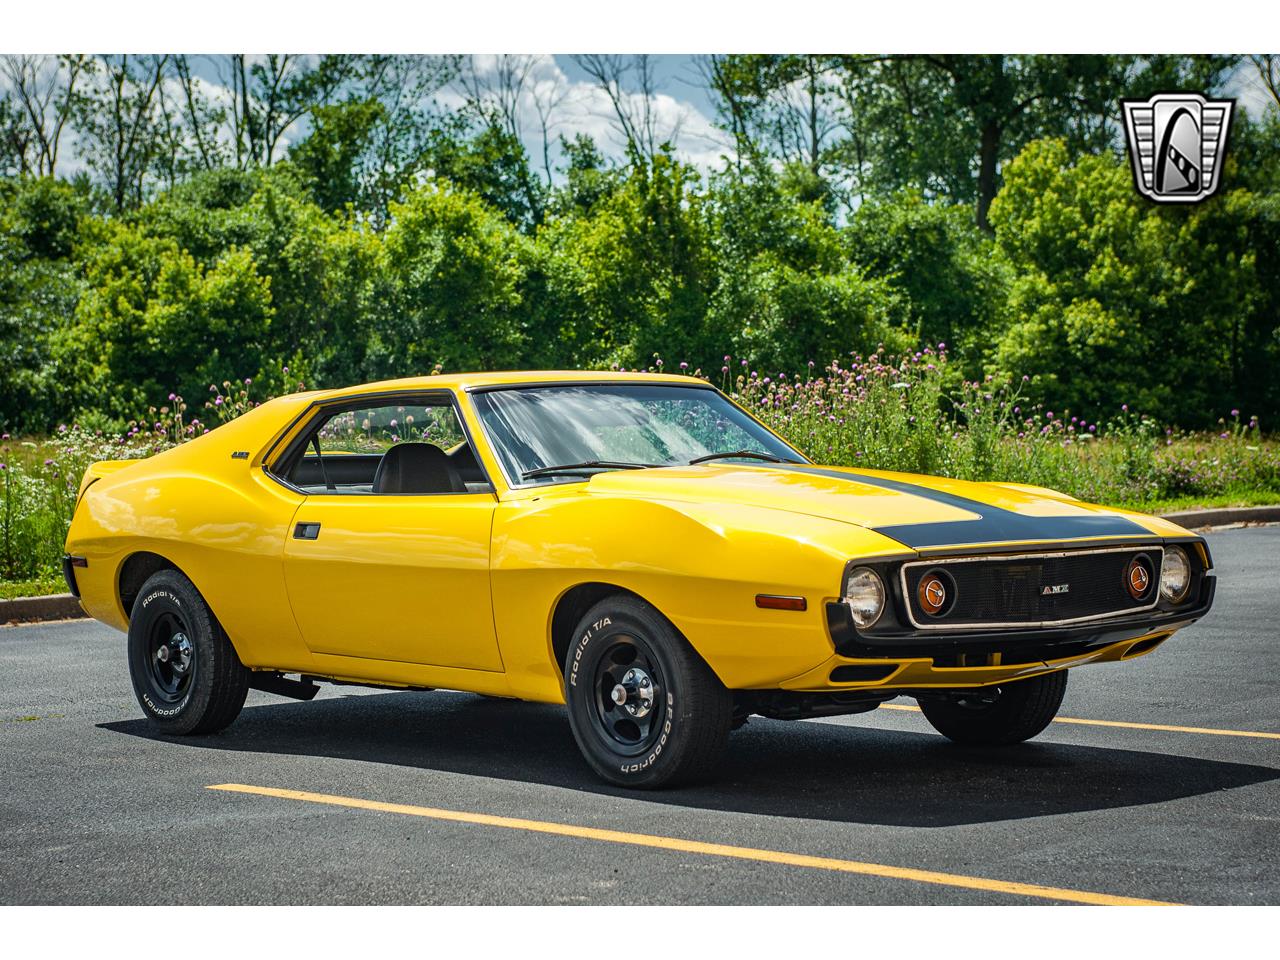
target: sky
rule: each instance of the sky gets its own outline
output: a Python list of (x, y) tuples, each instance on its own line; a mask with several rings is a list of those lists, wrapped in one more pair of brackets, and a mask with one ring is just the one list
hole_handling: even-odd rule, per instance
[[(705, 170), (720, 166), (721, 157), (731, 150), (731, 139), (717, 127), (715, 102), (701, 74), (698, 56), (686, 54), (653, 55), (655, 90), (653, 106), (660, 135), (670, 134), (675, 151), (681, 158)], [(623, 144), (613, 125), (611, 104), (589, 75), (570, 55), (539, 55), (531, 76), (534, 84), (566, 91), (557, 113), (557, 125), (551, 130), (552, 164), (559, 162), (558, 134), (589, 133), (607, 156), (624, 160)], [(1228, 86), (1227, 93), (1254, 116), (1276, 107), (1251, 66), (1245, 64)], [(542, 140), (532, 93), (522, 99), (523, 139), (532, 160), (537, 164), (542, 154)], [(461, 91), (444, 91), (440, 98), (446, 106), (462, 106)], [(496, 62), (492, 55), (473, 58), (479, 70), (492, 69)], [(295, 141), (305, 134), (305, 122), (292, 131), (289, 139)], [(208, 80), (213, 78), (212, 71), (202, 70)]]
[[(709, 90), (701, 80), (696, 55), (655, 55), (651, 57), (655, 84), (652, 109), (657, 119), (655, 126), (661, 136), (670, 134), (677, 156), (705, 170), (719, 165), (720, 157), (731, 148), (731, 139), (715, 126), (715, 107)], [(624, 145), (614, 127), (612, 106), (589, 74), (568, 55), (537, 55), (530, 77), (535, 89), (560, 91), (564, 94), (555, 115), (557, 123), (550, 133), (553, 165), (559, 161), (559, 134), (589, 133), (606, 156), (625, 160)], [(524, 143), (534, 164), (541, 164), (542, 140), (534, 99), (537, 94), (531, 90), (520, 102)], [(217, 70), (207, 56), (192, 57), (193, 72), (205, 82), (207, 90), (221, 89)], [(465, 94), (458, 87), (439, 92), (437, 98), (443, 106), (460, 108)], [(495, 56), (479, 55), (472, 60), (482, 74), (497, 68)], [(291, 129), (284, 140), (294, 144), (305, 136), (308, 126), (304, 120)]]
[[(523, 141), (535, 166), (541, 166), (542, 138), (535, 100), (553, 91), (562, 94), (549, 137), (552, 167), (560, 164), (559, 135), (590, 134), (607, 157), (624, 160), (623, 143), (614, 125), (613, 111), (607, 97), (581, 66), (569, 55), (537, 55), (519, 109)], [(652, 55), (655, 82), (651, 105), (659, 140), (670, 139), (678, 157), (704, 170), (718, 168), (732, 148), (731, 139), (717, 127), (715, 102), (701, 74), (697, 55)], [(1252, 67), (1246, 63), (1228, 86), (1228, 94), (1237, 98), (1239, 105), (1254, 115), (1275, 107)], [(214, 65), (207, 56), (192, 57), (192, 66), (211, 92), (223, 91)], [(65, 136), (59, 171), (66, 175), (80, 168), (74, 136)], [(465, 94), (456, 86), (437, 94), (442, 107), (460, 108)], [(308, 124), (304, 118), (287, 133), (281, 153), (306, 135)], [(475, 56), (471, 60), (482, 77), (496, 68), (495, 56)], [(640, 95), (632, 89), (629, 95), (638, 100)]]

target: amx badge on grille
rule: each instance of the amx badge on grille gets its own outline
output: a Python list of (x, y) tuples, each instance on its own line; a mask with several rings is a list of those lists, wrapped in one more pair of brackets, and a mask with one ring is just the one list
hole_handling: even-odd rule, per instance
[(1069, 584), (1061, 584), (1057, 585), (1047, 585), (1042, 588), (1041, 593), (1042, 596), (1065, 594), (1069, 593)]
[(1146, 100), (1122, 100), (1126, 135), (1136, 188), (1144, 197), (1160, 203), (1193, 203), (1211, 196), (1218, 187), (1234, 100), (1209, 100), (1196, 93), (1159, 93)]

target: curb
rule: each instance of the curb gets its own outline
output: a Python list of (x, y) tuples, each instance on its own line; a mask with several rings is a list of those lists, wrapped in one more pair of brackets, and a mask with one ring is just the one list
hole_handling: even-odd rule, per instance
[[(0, 600), (0, 624), (37, 622), (44, 621), (88, 618), (78, 600), (69, 593), (38, 597)], [(1187, 528), (1196, 530), (1247, 523), (1280, 523), (1280, 504), (1248, 507), (1236, 507), (1181, 511), (1158, 515), (1163, 519)]]
[(0, 624), (70, 619), (82, 619), (87, 617), (78, 600), (69, 593), (37, 597), (0, 600)]
[(1269, 523), (1280, 522), (1280, 505), (1264, 505), (1262, 506), (1234, 507), (1179, 511), (1161, 515), (1164, 519), (1190, 529), (1200, 529), (1246, 523)]

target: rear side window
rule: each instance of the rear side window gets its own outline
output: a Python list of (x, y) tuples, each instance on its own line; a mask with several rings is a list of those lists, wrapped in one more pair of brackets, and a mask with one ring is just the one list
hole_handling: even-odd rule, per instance
[(381, 454), (394, 445), (409, 442), (428, 442), (447, 451), (466, 440), (451, 404), (428, 405), (398, 402), (394, 404), (373, 406), (365, 405), (331, 415), (320, 427), (318, 433), (319, 445), (322, 453)]

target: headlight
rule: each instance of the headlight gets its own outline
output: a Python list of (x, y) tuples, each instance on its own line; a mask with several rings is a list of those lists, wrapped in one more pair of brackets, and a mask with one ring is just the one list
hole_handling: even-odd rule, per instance
[(1172, 603), (1181, 602), (1185, 597), (1190, 586), (1191, 572), (1188, 557), (1182, 548), (1174, 546), (1165, 551), (1160, 580), (1160, 591), (1163, 598)]
[(869, 568), (859, 567), (851, 571), (845, 587), (845, 600), (851, 611), (856, 626), (860, 628), (870, 627), (878, 620), (883, 610), (885, 601), (885, 592), (884, 585), (879, 575)]

